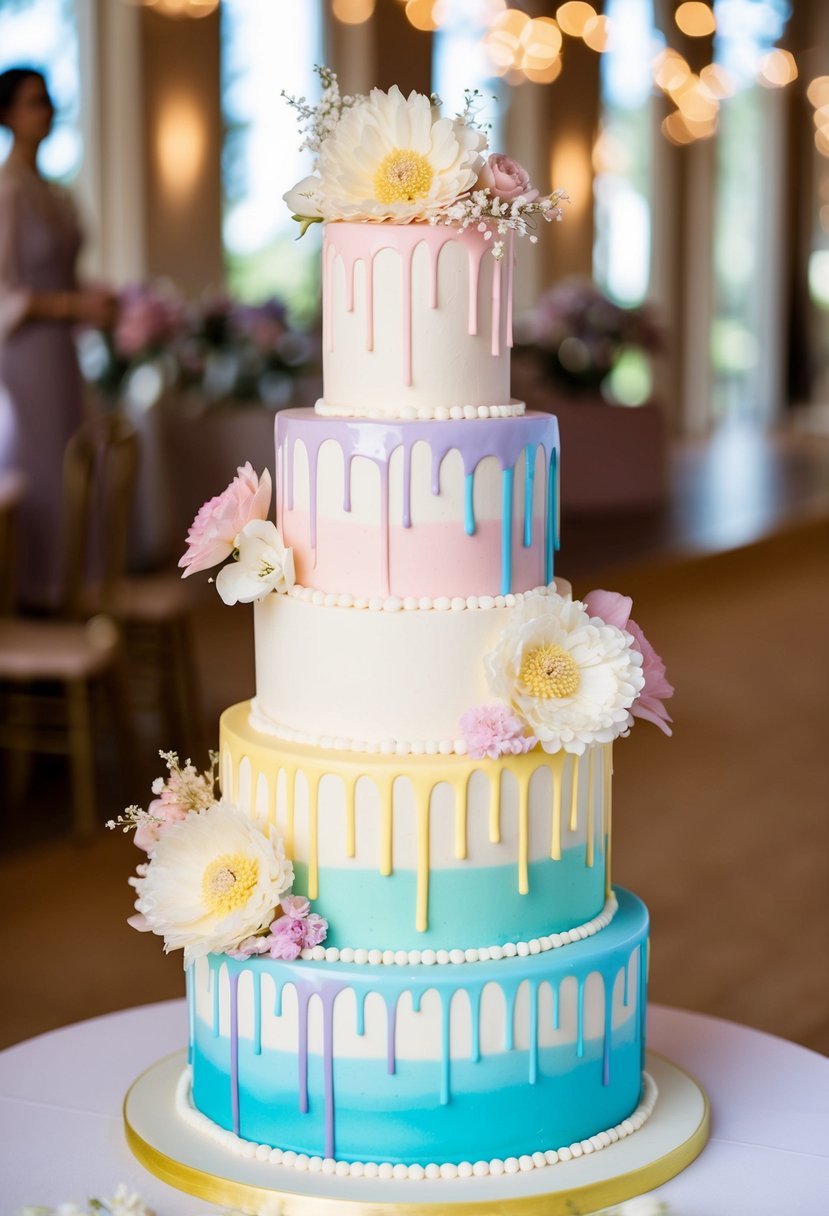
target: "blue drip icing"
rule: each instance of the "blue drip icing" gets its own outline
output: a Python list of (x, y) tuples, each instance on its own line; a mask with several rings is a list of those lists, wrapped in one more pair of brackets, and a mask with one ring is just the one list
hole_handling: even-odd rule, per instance
[(452, 994), (442, 993), (441, 998), (441, 1062), (440, 1085), (440, 1106), (448, 1105), (450, 1098), (450, 1021)]
[(368, 992), (359, 993), (355, 992), (356, 1004), (356, 1034), (362, 1038), (365, 1034), (365, 1003)]
[(474, 509), (474, 472), (472, 473), (467, 473), (465, 477), (465, 531), (467, 535), (471, 536), (475, 534), (476, 528)]
[(186, 986), (188, 1017), (189, 1040), (188, 1045), (188, 1064), (192, 1065), (193, 1061), (195, 1030), (195, 967), (192, 963), (187, 969), (186, 974)]
[(560, 984), (555, 982), (550, 984), (551, 988), (553, 1001), (553, 1011), (552, 1020), (553, 1030), (560, 1030)]
[(254, 991), (254, 1017), (253, 1040), (253, 1050), (255, 1055), (261, 1055), (262, 1048), (261, 1033), (261, 975), (259, 971), (254, 971), (252, 975)]
[(538, 1073), (538, 1010), (539, 988), (538, 984), (530, 983), (530, 1012), (529, 1045), (528, 1053), (529, 1059), (528, 1081), (531, 1086), (536, 1084)]
[(505, 1018), (505, 1035), (504, 1050), (508, 1052), (514, 1050), (514, 1025), (515, 1003), (517, 988), (514, 984), (502, 988), (506, 1003)]
[(548, 584), (553, 578), (554, 566), (553, 553), (558, 547), (556, 535), (557, 489), (557, 453), (554, 447), (550, 454), (548, 470), (546, 523), (545, 548), (545, 580)]
[(213, 1037), (218, 1037), (219, 1033), (219, 968), (221, 964), (220, 959), (217, 963), (212, 957), (210, 961), (209, 981), (209, 986), (212, 998), (213, 1032)]
[(525, 450), (525, 490), (523, 546), (529, 549), (532, 545), (534, 484), (536, 456), (538, 448), (538, 444), (528, 444)]
[(482, 995), (482, 985), (468, 989), (471, 1011), (471, 1041), (470, 1060), (474, 1063), (479, 1063), (481, 1058), (480, 1045), (480, 1011)]
[(282, 1017), (282, 1003), (283, 985), (277, 980), (274, 1007), (274, 1017)]
[(584, 1057), (584, 1002), (585, 980), (581, 976), (578, 981), (577, 1016), (577, 1049), (576, 1053), (578, 1058)]
[(510, 593), (512, 581), (512, 540), (514, 467), (502, 469), (502, 524), (501, 547), (501, 594), (506, 595)]

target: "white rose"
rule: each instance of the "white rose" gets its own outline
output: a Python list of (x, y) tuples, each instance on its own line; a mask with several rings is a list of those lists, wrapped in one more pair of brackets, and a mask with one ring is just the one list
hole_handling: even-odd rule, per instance
[(317, 219), (324, 219), (322, 189), (322, 183), (319, 177), (315, 175), (308, 175), (282, 196), (292, 214), (300, 218)]
[(216, 578), (216, 587), (223, 601), (229, 605), (256, 601), (272, 591), (287, 592), (294, 585), (295, 575), (292, 549), (285, 546), (275, 525), (271, 521), (251, 520), (236, 538), (235, 547), (239, 557), (223, 567)]

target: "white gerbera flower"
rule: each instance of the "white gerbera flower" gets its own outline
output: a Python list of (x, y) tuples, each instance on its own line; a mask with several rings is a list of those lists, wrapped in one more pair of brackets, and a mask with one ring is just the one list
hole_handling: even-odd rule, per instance
[(270, 926), (280, 899), (293, 883), (293, 866), (286, 858), (282, 838), (271, 824), (258, 823), (228, 803), (219, 803), (204, 811), (168, 826), (161, 837), (151, 860), (132, 882), (138, 894), (135, 907), (143, 917), (147, 928), (164, 937), (166, 951), (184, 948), (185, 964), (210, 952), (223, 952), (236, 948), (243, 939)]
[(588, 615), (583, 604), (552, 595), (526, 597), (513, 613), (495, 649), (486, 656), (485, 663), (490, 686), (495, 695), (514, 707), (548, 754), (561, 750), (581, 755), (589, 744), (610, 742), (632, 726), (630, 708), (644, 685), (641, 654), (633, 648), (633, 638), (625, 632)]
[(483, 163), (480, 153), (487, 143), (483, 134), (461, 120), (438, 116), (428, 96), (413, 92), (406, 98), (395, 85), (387, 94), (378, 88), (346, 110), (320, 149), (318, 167), (319, 187), (313, 187), (315, 204), (328, 219), (407, 222), (428, 217), (473, 187)]

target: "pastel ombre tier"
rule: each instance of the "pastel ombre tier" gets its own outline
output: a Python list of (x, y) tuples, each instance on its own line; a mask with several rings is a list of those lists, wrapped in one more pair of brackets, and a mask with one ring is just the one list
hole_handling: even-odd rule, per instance
[(533, 412), (519, 418), (482, 418), (471, 421), (352, 421), (323, 417), (309, 409), (282, 410), (276, 418), (277, 518), (285, 543), (293, 548), (299, 584), (335, 594), (381, 598), (468, 597), (505, 595), (550, 582), (558, 539), (558, 490), (559, 434), (555, 417)]
[(588, 940), (542, 955), (461, 966), (356, 968), (343, 963), (275, 962), (263, 957), (240, 961), (214, 955), (199, 961), (188, 976), (194, 1103), (210, 1120), (247, 1140), (313, 1156), (344, 1161), (410, 1163), (485, 1161), (551, 1150), (595, 1135), (629, 1118), (639, 1102), (642, 1082), (648, 918), (644, 904), (620, 889), (618, 914), (610, 926)]
[(613, 917), (612, 901), (608, 907), (611, 770), (611, 746), (595, 746), (579, 757), (536, 751), (495, 760), (443, 755), (404, 756), (359, 755), (279, 742), (259, 734), (251, 727), (246, 703), (226, 711), (221, 720), (220, 773), (224, 795), (250, 813), (278, 824), (295, 866), (294, 892), (307, 895), (329, 923), (328, 950), (403, 954), (404, 963), (413, 952), (460, 951), (459, 960), (509, 944), (536, 942), (538, 951), (557, 948), (551, 937), (578, 928), (586, 938)]
[(463, 418), (465, 408), (475, 416), (522, 413), (524, 404), (510, 399), (510, 349), (512, 342), (513, 248), (511, 234), (502, 260), (491, 257), (493, 236), (476, 230), (417, 222), (409, 224), (326, 223), (323, 247), (323, 357), (324, 397), (316, 407), (322, 413), (358, 417)]
[[(493, 649), (524, 595), (492, 598), (469, 608), (465, 601), (438, 600), (429, 608), (375, 605), (376, 610), (296, 587), (290, 595), (268, 596), (255, 605), (256, 697), (251, 721), (257, 730), (282, 738), (339, 750), (408, 754), (465, 752), (459, 724), (462, 713), (491, 701), (483, 656)], [(527, 596), (544, 597), (550, 589), (569, 596), (570, 585), (559, 579), (551, 588), (540, 587)]]

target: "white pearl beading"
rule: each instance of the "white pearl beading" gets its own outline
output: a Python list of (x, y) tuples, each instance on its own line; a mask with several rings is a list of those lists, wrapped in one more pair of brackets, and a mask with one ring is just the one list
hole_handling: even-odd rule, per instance
[(599, 1151), (631, 1135), (642, 1127), (652, 1113), (658, 1097), (657, 1085), (647, 1072), (643, 1072), (643, 1087), (640, 1103), (631, 1115), (616, 1125), (589, 1138), (555, 1149), (510, 1158), (476, 1162), (412, 1164), (346, 1162), (298, 1153), (248, 1141), (220, 1127), (193, 1107), (191, 1095), (191, 1068), (187, 1065), (176, 1087), (175, 1104), (177, 1113), (185, 1123), (235, 1155), (305, 1172), (347, 1177), (413, 1181), (509, 1175), (548, 1167)]
[(349, 608), (379, 612), (403, 612), (424, 611), (449, 612), (490, 610), (517, 606), (527, 597), (552, 595), (557, 594), (555, 580), (548, 585), (541, 585), (526, 591), (494, 596), (440, 597), (354, 596), (348, 593), (327, 592), (295, 584), (287, 594), (300, 601), (325, 608)]
[(618, 909), (618, 904), (614, 895), (610, 895), (600, 913), (590, 920), (572, 929), (528, 940), (477, 948), (441, 950), (417, 949), (410, 951), (327, 947), (320, 945), (302, 950), (300, 957), (305, 960), (346, 963), (364, 966), (459, 965), (497, 961), (510, 958), (541, 954), (593, 936), (609, 925)]
[(506, 404), (491, 406), (423, 406), (419, 407), (403, 406), (393, 412), (356, 406), (352, 407), (334, 407), (327, 405), (324, 399), (318, 399), (315, 405), (315, 413), (327, 417), (362, 418), (381, 420), (430, 421), (468, 420), (520, 416), (525, 413), (526, 403), (515, 398)]

